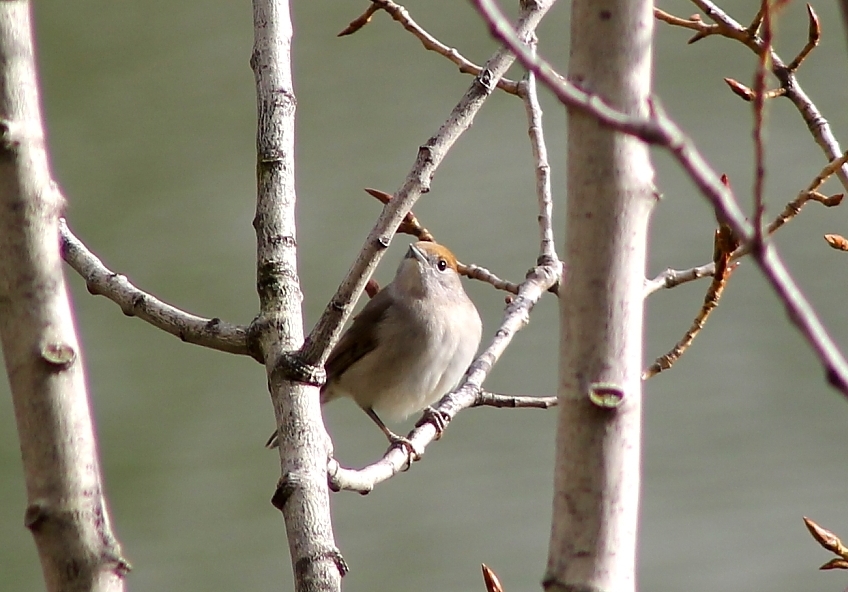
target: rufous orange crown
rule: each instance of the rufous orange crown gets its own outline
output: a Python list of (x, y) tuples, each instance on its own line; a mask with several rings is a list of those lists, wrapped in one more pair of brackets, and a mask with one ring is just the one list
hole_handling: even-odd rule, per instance
[(415, 247), (429, 256), (440, 258), (444, 259), (450, 268), (457, 272), (457, 260), (453, 253), (446, 247), (435, 242), (423, 241), (415, 243)]

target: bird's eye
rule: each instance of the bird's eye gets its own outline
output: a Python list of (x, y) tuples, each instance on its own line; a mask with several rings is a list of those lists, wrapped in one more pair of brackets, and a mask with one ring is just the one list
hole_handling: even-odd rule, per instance
[(447, 269), (448, 265), (446, 260), (444, 259), (439, 259), (437, 263), (437, 267), (439, 271), (444, 271)]

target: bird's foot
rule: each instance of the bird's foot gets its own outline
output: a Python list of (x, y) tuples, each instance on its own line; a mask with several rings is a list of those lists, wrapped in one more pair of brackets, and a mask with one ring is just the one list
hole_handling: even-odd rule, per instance
[(408, 459), (407, 468), (413, 462), (420, 460), (422, 456), (422, 452), (418, 450), (414, 444), (407, 438), (399, 435), (387, 429), (385, 433), (390, 443), (389, 451), (395, 448), (401, 448), (406, 451)]
[(449, 415), (430, 406), (428, 406), (423, 411), (422, 416), (415, 425), (419, 427), (426, 423), (431, 423), (436, 431), (435, 439), (440, 439), (447, 426), (451, 419)]

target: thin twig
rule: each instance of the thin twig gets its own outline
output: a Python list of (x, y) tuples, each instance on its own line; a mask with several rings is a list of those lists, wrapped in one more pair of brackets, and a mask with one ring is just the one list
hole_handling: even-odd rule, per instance
[(784, 209), (778, 216), (769, 226), (769, 234), (773, 233), (786, 223), (799, 214), (803, 206), (809, 201), (816, 201), (828, 207), (833, 207), (840, 204), (845, 194), (836, 194), (829, 196), (813, 191), (802, 191), (796, 199), (786, 205)]
[[(449, 47), (438, 40), (412, 19), (406, 8), (390, 0), (373, 0), (365, 12), (349, 24), (338, 36), (343, 36), (355, 33), (371, 20), (371, 16), (380, 8), (385, 11), (406, 30), (414, 35), (427, 50), (433, 51), (445, 57), (459, 67), (461, 73), (478, 76), (483, 69), (464, 57), (457, 49)], [(518, 82), (501, 77), (497, 84), (498, 88), (510, 94), (517, 95), (519, 86)]]
[(806, 5), (808, 16), (808, 41), (796, 57), (787, 67), (788, 70), (795, 72), (814, 48), (817, 46), (821, 38), (821, 29), (818, 17), (812, 6), (808, 2)]
[(458, 269), (459, 273), (469, 278), (487, 283), (491, 285), (496, 289), (508, 292), (512, 294), (518, 294), (519, 290), (519, 285), (502, 279), (487, 269), (473, 264), (459, 264)]
[(753, 93), (753, 117), (754, 158), (755, 164), (753, 193), (754, 203), (753, 221), (754, 235), (754, 243), (758, 245), (762, 244), (763, 238), (763, 220), (765, 212), (765, 200), (764, 193), (766, 169), (765, 164), (765, 141), (763, 133), (765, 112), (766, 75), (768, 71), (768, 63), (772, 42), (772, 12), (770, 0), (761, 0), (761, 7), (757, 18), (762, 23), (758, 26), (762, 32), (763, 48), (758, 57)]
[(537, 397), (535, 396), (521, 396), (500, 394), (491, 392), (482, 389), (478, 394), (472, 406), (472, 407), (489, 406), (499, 408), (533, 408), (546, 409), (558, 405), (558, 397), (554, 396)]
[[(540, 235), (540, 248), (538, 264), (547, 264), (557, 259), (553, 233), (552, 212), (553, 205), (550, 176), (550, 166), (548, 160), (542, 120), (542, 111), (538, 98), (535, 73), (528, 69), (521, 85), (523, 91), (521, 95), (523, 100), (528, 121), (528, 133), (535, 162), (536, 182), (536, 189), (539, 213), (538, 220)], [(531, 52), (535, 55), (537, 48), (537, 39), (533, 35), (528, 44)]]
[(703, 304), (692, 324), (683, 337), (670, 351), (656, 359), (654, 363), (643, 372), (642, 379), (646, 380), (665, 370), (670, 369), (686, 351), (702, 329), (713, 310), (717, 307), (722, 294), (729, 278), (736, 266), (729, 261), (733, 252), (738, 247), (738, 243), (734, 238), (729, 227), (723, 225), (715, 232), (714, 258), (715, 272), (709, 288), (705, 296)]
[(668, 289), (673, 288), (679, 285), (713, 275), (715, 271), (715, 263), (711, 263), (683, 270), (677, 270), (669, 268), (665, 270), (650, 280), (646, 280), (644, 296), (646, 297), (661, 289)]
[(336, 35), (339, 37), (351, 35), (358, 31), (363, 27), (370, 22), (373, 16), (380, 8), (376, 3), (371, 3), (365, 11), (358, 17), (349, 23), (349, 25), (343, 30)]
[[(421, 225), (419, 221), (413, 212), (409, 211), (404, 218), (396, 232), (398, 233), (411, 235), (422, 241), (436, 242), (430, 231)], [(385, 205), (392, 200), (393, 196), (386, 192), (371, 188), (363, 189), (370, 195)]]
[(247, 349), (247, 327), (228, 323), (216, 318), (211, 319), (199, 317), (176, 308), (139, 289), (124, 276), (109, 270), (68, 228), (65, 221), (60, 220), (62, 255), (65, 261), (85, 280), (88, 291), (95, 295), (101, 295), (118, 304), (125, 315), (137, 317), (189, 343), (239, 355), (249, 355), (261, 362), (261, 357)]
[[(751, 89), (743, 84), (732, 78), (724, 78), (724, 80), (734, 94), (746, 101), (753, 102), (755, 97), (755, 92)], [(761, 94), (764, 100), (768, 100), (786, 95), (787, 89), (783, 87), (763, 91)]]
[[(768, 236), (772, 235), (780, 228), (800, 213), (804, 205), (810, 201), (816, 201), (827, 207), (833, 207), (838, 205), (842, 202), (843, 194), (835, 194), (828, 197), (817, 191), (827, 180), (843, 167), (848, 160), (848, 151), (838, 158), (828, 163), (807, 186), (804, 190), (800, 191), (797, 197), (786, 205), (783, 210), (768, 226)], [(750, 245), (743, 245), (734, 254), (733, 259), (737, 259), (750, 251)]]

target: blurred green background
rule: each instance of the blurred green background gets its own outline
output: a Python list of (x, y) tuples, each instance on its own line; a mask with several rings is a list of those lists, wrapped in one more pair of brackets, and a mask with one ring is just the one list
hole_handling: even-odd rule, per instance
[[(252, 43), (251, 7), (246, 2), (65, 2), (41, 0), (35, 14), (43, 95), (54, 173), (68, 195), (70, 227), (110, 266), (150, 292), (191, 312), (247, 324), (256, 312), (253, 235), (255, 102), (249, 59)], [(646, 385), (644, 471), (639, 577), (644, 590), (829, 591), (845, 588), (845, 575), (815, 571), (828, 557), (810, 538), (800, 520), (806, 514), (848, 537), (848, 474), (844, 449), (848, 403), (824, 383), (822, 370), (753, 265), (746, 261), (734, 276), (720, 308), (682, 362)], [(115, 529), (133, 566), (128, 588), (137, 592), (291, 589), (290, 568), (282, 518), (269, 502), (279, 472), (278, 456), (261, 448), (274, 423), (262, 367), (252, 361), (188, 345), (122, 313), (111, 301), (90, 296), (69, 269)], [(380, 208), (361, 188), (397, 189), (421, 145), (437, 129), (472, 80), (443, 58), (429, 52), (384, 13), (353, 37), (335, 37), (368, 3), (317, 1), (294, 4), (299, 240), (306, 326), (311, 326), (348, 268)], [(422, 462), (365, 497), (345, 492), (332, 497), (338, 544), (353, 570), (345, 580), (346, 590), (481, 590), (479, 562), (493, 566), (509, 590), (536, 590), (543, 573), (549, 531), (555, 412), (472, 410), (461, 414)], [(415, 213), (462, 258), (517, 281), (536, 258), (537, 240), (534, 182), (523, 105), (514, 98), (497, 92), (445, 161)], [(655, 86), (667, 109), (694, 138), (718, 171), (727, 172), (747, 208), (752, 180), (750, 107), (725, 89), (722, 76), (751, 81), (755, 57), (737, 43), (714, 37), (688, 47), (689, 33), (657, 23)], [(812, 205), (777, 238), (782, 253), (839, 343), (848, 345), (846, 256), (828, 249), (820, 235), (846, 231), (846, 211)], [(653, 218), (649, 274), (708, 262), (712, 251), (712, 211), (666, 155), (656, 152), (657, 183), (664, 196)], [(0, 590), (32, 591), (43, 588), (35, 547), (23, 524), (25, 495), (10, 397), (5, 379), (0, 384)], [(825, 160), (788, 101), (769, 103), (768, 210), (773, 215), (818, 173)], [(553, 394), (556, 387), (556, 302), (546, 297), (486, 384), (502, 393)], [(835, 2), (815, 2), (825, 30), (822, 44), (800, 71), (800, 81), (847, 144), (848, 53)], [(467, 3), (412, 1), (405, 4), (423, 27), (479, 64), (495, 50), (485, 28)], [(666, 351), (686, 331), (708, 285), (702, 280), (649, 298), (646, 361)], [(385, 448), (382, 434), (348, 401), (325, 409), (339, 459), (351, 467), (376, 459)], [(565, 156), (565, 112), (543, 92), (559, 234), (562, 241)], [(569, 4), (559, 3), (540, 29), (541, 51), (566, 71)], [(789, 60), (806, 40), (804, 7), (791, 4), (779, 22), (777, 50)], [(490, 336), (502, 316), (503, 294), (468, 282)], [(376, 276), (383, 284), (390, 278), (407, 239), (400, 236)], [(748, 0), (722, 5), (746, 24), (759, 4)], [(697, 12), (692, 4), (670, 0), (660, 6), (682, 17)]]

